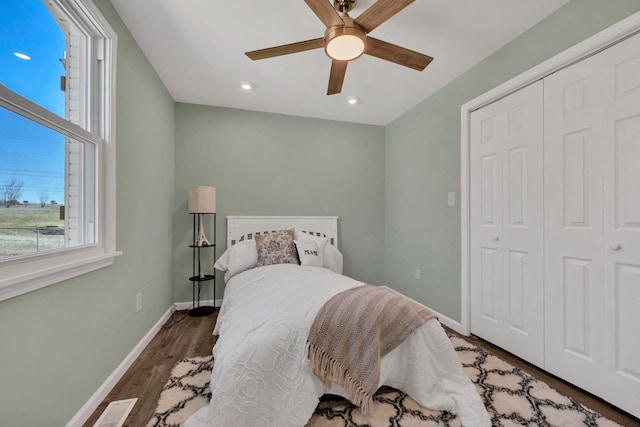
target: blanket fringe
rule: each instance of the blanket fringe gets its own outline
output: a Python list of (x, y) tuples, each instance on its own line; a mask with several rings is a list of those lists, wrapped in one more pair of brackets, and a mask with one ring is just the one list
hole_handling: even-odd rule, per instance
[(349, 374), (346, 369), (328, 354), (313, 344), (309, 342), (308, 351), (308, 356), (312, 363), (312, 369), (314, 374), (320, 378), (328, 389), (331, 389), (332, 383), (340, 384), (344, 389), (350, 401), (359, 407), (364, 414), (368, 413), (370, 407), (373, 401), (373, 397), (372, 393), (363, 390), (353, 378)]

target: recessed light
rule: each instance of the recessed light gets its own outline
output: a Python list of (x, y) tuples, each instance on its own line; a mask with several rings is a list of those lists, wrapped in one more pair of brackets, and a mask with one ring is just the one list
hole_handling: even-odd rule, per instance
[(354, 96), (351, 96), (347, 98), (347, 102), (352, 105), (354, 105), (360, 102), (360, 99), (358, 97)]
[(17, 57), (24, 60), (31, 60), (31, 57), (25, 54), (18, 52), (17, 52), (12, 53)]
[(249, 91), (254, 89), (255, 87), (255, 86), (252, 82), (248, 81), (241, 81), (240, 83), (243, 90)]

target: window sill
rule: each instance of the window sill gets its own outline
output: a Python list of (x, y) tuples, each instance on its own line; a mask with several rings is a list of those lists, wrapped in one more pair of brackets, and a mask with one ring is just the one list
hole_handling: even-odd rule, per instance
[(67, 253), (53, 253), (34, 258), (28, 258), (9, 261), (4, 265), (0, 264), (0, 276), (5, 278), (0, 279), (0, 301), (12, 298), (62, 281), (112, 265), (116, 257), (123, 253), (119, 251), (106, 252), (97, 248), (91, 248), (84, 250), (78, 250)]

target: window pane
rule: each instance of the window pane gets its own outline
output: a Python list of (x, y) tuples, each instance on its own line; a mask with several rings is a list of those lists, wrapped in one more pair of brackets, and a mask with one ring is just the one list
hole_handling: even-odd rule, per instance
[(93, 144), (80, 142), (29, 120), (5, 109), (0, 109), (0, 204), (0, 260), (17, 256), (34, 254), (39, 252), (87, 244), (95, 242), (95, 162), (96, 150)]
[[(114, 109), (115, 45), (116, 35), (92, 5), (82, 0), (0, 0), (0, 301), (110, 265), (118, 254), (115, 237), (115, 206), (107, 202), (115, 199), (115, 141), (110, 138), (115, 132), (113, 120)], [(2, 192), (8, 193), (9, 208), (2, 201)], [(47, 201), (40, 204), (40, 195)]]
[[(51, 12), (42, 0), (1, 0), (0, 5), (0, 82), (6, 87), (40, 105), (61, 117), (65, 117), (65, 93), (61, 88), (61, 77), (65, 75), (65, 55), (67, 42), (65, 34)], [(60, 19), (60, 24), (64, 24), (64, 20)], [(52, 6), (52, 12), (56, 13)]]

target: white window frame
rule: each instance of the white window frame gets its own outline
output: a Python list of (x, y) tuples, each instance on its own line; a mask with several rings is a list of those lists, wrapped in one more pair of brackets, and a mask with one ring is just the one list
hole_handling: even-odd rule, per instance
[(87, 130), (55, 114), (0, 84), (0, 106), (68, 137), (95, 144), (97, 153), (96, 172), (96, 243), (8, 259), (0, 261), (0, 301), (48, 286), (113, 264), (115, 257), (121, 254), (116, 248), (116, 161), (115, 126), (116, 54), (117, 36), (91, 0), (56, 0), (65, 11), (92, 28), (92, 61), (97, 73), (92, 73), (88, 86), (93, 92), (91, 105), (93, 122)]

